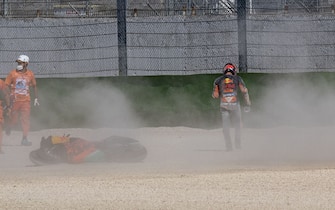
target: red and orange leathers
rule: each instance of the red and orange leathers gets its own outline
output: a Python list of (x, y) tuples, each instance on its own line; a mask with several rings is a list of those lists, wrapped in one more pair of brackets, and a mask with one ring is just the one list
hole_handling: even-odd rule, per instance
[[(238, 91), (239, 91), (243, 94), (247, 94), (248, 92), (244, 82), (241, 77), (237, 76), (229, 75), (223, 75), (215, 80), (214, 83), (214, 87), (213, 92), (212, 94), (213, 98), (220, 98), (221, 100), (220, 106), (223, 108), (230, 110), (231, 109), (235, 109), (237, 105), (238, 101)], [(250, 103), (249, 98), (245, 98), (246, 100), (246, 104), (250, 105)]]
[(214, 82), (212, 97), (220, 99), (220, 107), (222, 119), (223, 133), (226, 144), (227, 150), (232, 150), (232, 145), (230, 133), (230, 124), (232, 123), (235, 130), (235, 144), (236, 148), (241, 148), (241, 129), (242, 125), (240, 105), (238, 98), (239, 91), (243, 94), (246, 104), (250, 106), (250, 102), (248, 94), (248, 91), (242, 78), (237, 75), (233, 75), (232, 72), (227, 72), (227, 73), (217, 78)]

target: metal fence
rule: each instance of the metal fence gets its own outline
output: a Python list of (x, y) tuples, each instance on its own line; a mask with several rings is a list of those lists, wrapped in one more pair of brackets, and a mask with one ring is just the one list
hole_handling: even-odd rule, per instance
[[(33, 18), (37, 17), (50, 18), (60, 18), (83, 17), (89, 18), (104, 17), (116, 17), (117, 13), (117, 0), (83, 0), (85, 1), (72, 0), (68, 1), (64, 0), (4, 0), (0, 1), (1, 11), (0, 15), (4, 17), (21, 18)], [(142, 17), (155, 16), (186, 15), (210, 15), (231, 14), (236, 13), (237, 7), (237, 0), (149, 0), (145, 1), (135, 0), (127, 0), (127, 16), (138, 16)], [(334, 13), (335, 7), (335, 0), (246, 0), (246, 9), (248, 14), (269, 14), (288, 13), (292, 14), (303, 13)]]
[[(78, 77), (119, 76), (119, 53), (118, 20), (114, 18), (80, 18), (0, 18), (0, 76), (5, 77), (9, 70), (16, 67), (15, 60), (19, 54), (27, 54), (31, 59), (30, 67), (34, 70), (37, 77)], [(162, 16), (156, 15), (148, 17), (134, 16), (127, 17), (126, 40), (128, 76), (145, 75), (175, 75), (208, 74), (219, 73), (225, 62), (239, 63), (238, 45), (239, 47), (237, 16), (234, 12), (220, 15), (189, 15), (185, 14)], [(273, 14), (248, 14), (246, 21), (248, 72), (266, 72), (270, 73), (289, 72), (335, 71), (335, 16), (331, 13), (318, 13), (290, 14), (285, 12)]]

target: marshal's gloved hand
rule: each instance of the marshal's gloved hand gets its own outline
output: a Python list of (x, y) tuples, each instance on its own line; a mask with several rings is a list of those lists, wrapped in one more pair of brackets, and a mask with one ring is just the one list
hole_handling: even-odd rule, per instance
[(39, 106), (40, 105), (37, 98), (35, 98), (34, 102), (34, 106)]
[(4, 109), (4, 117), (6, 118), (10, 117), (11, 113), (11, 109), (10, 106), (6, 106), (8, 105), (4, 106), (3, 111)]

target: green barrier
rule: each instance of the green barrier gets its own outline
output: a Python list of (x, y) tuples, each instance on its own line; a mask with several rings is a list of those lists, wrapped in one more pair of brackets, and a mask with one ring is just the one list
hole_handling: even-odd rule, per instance
[[(206, 128), (221, 128), (221, 120), (219, 110), (219, 101), (211, 97), (213, 81), (219, 75), (164, 76), (89, 78), (76, 78), (38, 79), (39, 99), (41, 106), (32, 108), (32, 129), (65, 128), (78, 128), (85, 127), (89, 128), (110, 127), (153, 126), (184, 126)], [(297, 84), (293, 86), (304, 95), (312, 89), (319, 89), (320, 93), (326, 90), (334, 90), (335, 73), (313, 73), (279, 74), (243, 73), (239, 74), (244, 80), (249, 90), (249, 94), (252, 101), (252, 112), (244, 117), (245, 126), (261, 127), (269, 125), (256, 117), (263, 111), (264, 97), (271, 94), (270, 89), (275, 87), (280, 89), (292, 84)], [(298, 84), (308, 88), (300, 91)]]

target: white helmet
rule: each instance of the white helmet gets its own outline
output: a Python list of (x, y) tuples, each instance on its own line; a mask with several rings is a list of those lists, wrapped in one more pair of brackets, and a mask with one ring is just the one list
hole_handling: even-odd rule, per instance
[(18, 61), (26, 63), (29, 63), (29, 57), (25, 55), (20, 55), (17, 59), (16, 61), (18, 62)]

